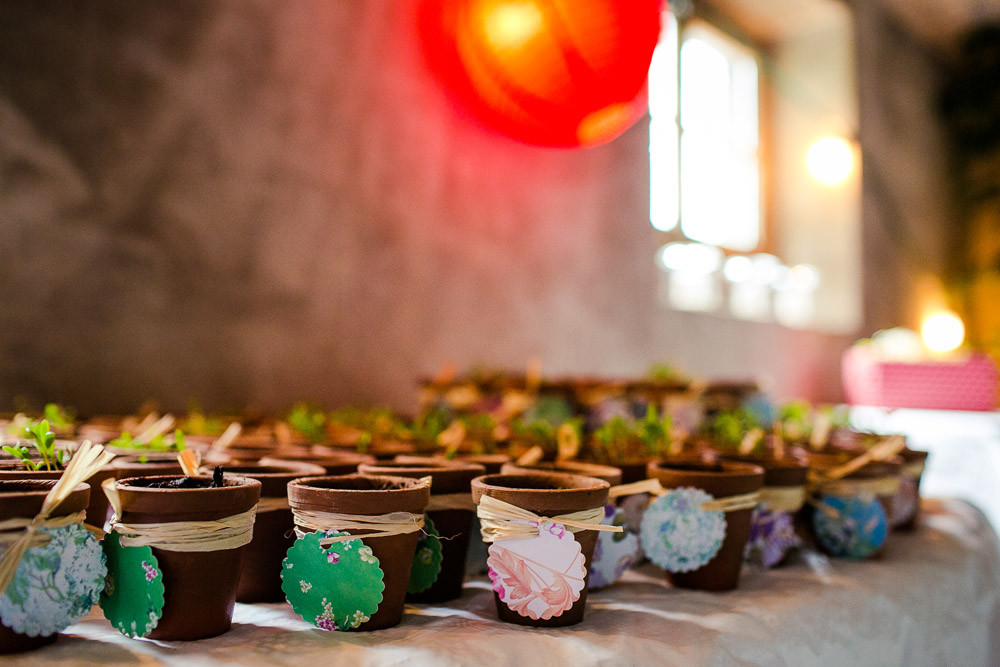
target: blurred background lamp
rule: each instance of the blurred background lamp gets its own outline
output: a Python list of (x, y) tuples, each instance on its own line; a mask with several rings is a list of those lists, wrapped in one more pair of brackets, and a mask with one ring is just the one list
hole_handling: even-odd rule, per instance
[(924, 321), (921, 332), (924, 343), (928, 349), (938, 352), (948, 352), (956, 349), (963, 343), (965, 335), (965, 328), (963, 322), (956, 314), (949, 312), (939, 312), (930, 316)]
[(824, 185), (835, 186), (843, 184), (851, 176), (854, 166), (854, 149), (850, 142), (841, 137), (829, 136), (817, 140), (809, 149), (806, 159), (808, 170), (815, 180)]

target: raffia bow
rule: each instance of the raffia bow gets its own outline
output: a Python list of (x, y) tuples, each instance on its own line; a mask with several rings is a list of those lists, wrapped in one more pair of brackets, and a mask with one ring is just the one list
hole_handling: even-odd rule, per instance
[[(703, 511), (716, 511), (729, 512), (754, 508), (760, 501), (761, 495), (760, 490), (748, 493), (718, 498), (703, 502), (700, 507)], [(609, 499), (625, 496), (645, 493), (656, 496), (663, 496), (671, 490), (664, 488), (658, 479), (647, 479), (634, 483), (615, 486), (609, 490)]]
[(33, 519), (16, 518), (0, 522), (0, 545), (8, 545), (0, 559), (0, 594), (5, 593), (12, 580), (23, 557), (29, 549), (47, 544), (51, 538), (40, 530), (62, 527), (76, 523), (83, 523), (85, 512), (50, 519), (49, 515), (66, 499), (79, 484), (86, 481), (114, 458), (114, 454), (105, 451), (103, 446), (85, 440), (76, 451), (59, 479), (46, 496), (39, 512)]
[(542, 526), (553, 524), (561, 524), (574, 533), (585, 530), (593, 530), (607, 532), (623, 532), (622, 526), (611, 526), (600, 523), (604, 516), (604, 506), (592, 509), (551, 517), (546, 517), (498, 499), (485, 495), (480, 498), (477, 514), (481, 522), (481, 534), (484, 542), (530, 539), (538, 536)]

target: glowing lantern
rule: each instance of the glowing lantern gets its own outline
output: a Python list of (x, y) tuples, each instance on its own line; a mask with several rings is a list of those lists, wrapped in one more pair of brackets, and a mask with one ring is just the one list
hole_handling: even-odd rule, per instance
[(460, 103), (486, 124), (514, 138), (533, 144), (570, 147), (602, 144), (619, 135), (647, 111), (645, 84), (652, 54), (659, 38), (661, 0), (421, 0), (422, 35), (429, 62)]

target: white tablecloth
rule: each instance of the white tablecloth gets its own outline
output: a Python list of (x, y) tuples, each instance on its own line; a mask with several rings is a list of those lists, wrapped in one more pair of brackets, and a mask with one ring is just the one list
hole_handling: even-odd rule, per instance
[(545, 630), (502, 624), (496, 620), (492, 592), (485, 578), (467, 582), (464, 597), (446, 607), (409, 606), (400, 627), (369, 633), (327, 633), (296, 619), (287, 605), (237, 605), (233, 630), (219, 637), (197, 642), (162, 643), (128, 639), (113, 631), (98, 611), (70, 629), (53, 645), (34, 653), (0, 659), (0, 664), (37, 665), (69, 664), (290, 665), (305, 667), (384, 665), (573, 665), (908, 665), (1000, 665), (1000, 561), (995, 534), (979, 511), (959, 501), (926, 502), (924, 526), (913, 534), (894, 534), (884, 559), (869, 562), (829, 561), (827, 572), (820, 564), (800, 562), (770, 572), (746, 567), (739, 591), (717, 594), (669, 589), (655, 569), (645, 565), (614, 586), (591, 594), (584, 623), (569, 628)]

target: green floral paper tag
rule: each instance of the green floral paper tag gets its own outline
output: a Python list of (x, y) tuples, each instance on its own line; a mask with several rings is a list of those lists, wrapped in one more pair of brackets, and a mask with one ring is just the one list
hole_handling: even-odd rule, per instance
[(0, 596), (0, 622), (15, 632), (33, 637), (53, 635), (84, 617), (97, 602), (105, 577), (104, 558), (97, 540), (79, 523), (56, 528), (43, 528), (39, 530), (51, 537), (47, 544), (28, 549), (19, 564), (13, 578), (4, 594)]
[(376, 612), (383, 598), (384, 574), (372, 550), (359, 539), (336, 542), (325, 548), (319, 542), (324, 537), (349, 536), (344, 532), (323, 531), (309, 533), (298, 539), (288, 551), (281, 571), (282, 589), (296, 614), (320, 628), (328, 631), (355, 629), (370, 619)]
[(439, 534), (430, 518), (425, 515), (424, 536), (418, 541), (414, 557), (407, 592), (412, 594), (421, 593), (429, 589), (437, 579), (441, 571), (442, 565), (442, 548)]
[(103, 592), (100, 599), (100, 605), (106, 618), (122, 633), (131, 637), (146, 637), (156, 626), (163, 613), (164, 599), (164, 587), (162, 573), (159, 569), (157, 560), (149, 546), (125, 547), (121, 545), (118, 533), (110, 532), (104, 540), (103, 545), (108, 571)]

